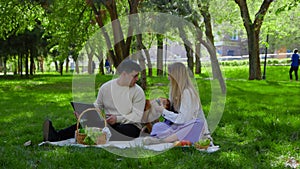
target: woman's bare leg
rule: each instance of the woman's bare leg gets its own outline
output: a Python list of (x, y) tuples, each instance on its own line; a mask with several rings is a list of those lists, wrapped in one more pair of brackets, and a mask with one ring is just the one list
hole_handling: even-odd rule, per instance
[(163, 142), (170, 143), (177, 141), (178, 141), (178, 138), (176, 134), (173, 134), (163, 139)]

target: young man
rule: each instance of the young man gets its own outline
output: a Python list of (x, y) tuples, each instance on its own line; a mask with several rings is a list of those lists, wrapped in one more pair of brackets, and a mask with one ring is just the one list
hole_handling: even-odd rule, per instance
[(299, 55), (296, 53), (298, 53), (298, 49), (296, 48), (295, 47), (294, 52), (291, 59), (292, 64), (291, 62), (291, 67), (289, 71), (290, 78), (291, 82), (293, 78), (292, 77), (292, 73), (294, 70), (296, 81), (298, 81), (298, 76), (299, 60)]
[[(94, 106), (105, 112), (106, 116), (106, 120), (109, 125), (112, 135), (111, 140), (130, 140), (139, 136), (141, 128), (141, 121), (145, 104), (145, 95), (143, 89), (135, 83), (138, 81), (139, 72), (142, 71), (140, 67), (134, 60), (126, 59), (118, 66), (117, 71), (120, 76), (105, 83), (100, 87), (96, 101), (94, 102)], [(46, 120), (43, 127), (44, 137), (44, 141), (56, 141), (68, 139), (73, 138), (76, 128), (76, 124), (69, 127), (65, 129), (58, 131), (55, 130), (50, 120)]]

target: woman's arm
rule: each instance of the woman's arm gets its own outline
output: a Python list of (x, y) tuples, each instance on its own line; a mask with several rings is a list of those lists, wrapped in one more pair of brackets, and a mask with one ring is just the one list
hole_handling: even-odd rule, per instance
[(186, 89), (183, 93), (181, 99), (180, 110), (179, 108), (178, 114), (175, 113), (171, 111), (164, 109), (162, 115), (164, 118), (169, 120), (176, 124), (182, 124), (197, 117), (195, 117), (195, 112), (198, 112), (199, 108), (199, 105), (200, 101), (194, 97), (193, 96), (190, 91)]

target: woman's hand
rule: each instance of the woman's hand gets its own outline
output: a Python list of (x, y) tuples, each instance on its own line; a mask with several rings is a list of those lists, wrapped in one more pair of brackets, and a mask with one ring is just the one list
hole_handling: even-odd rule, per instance
[(156, 106), (155, 109), (156, 111), (162, 114), (164, 109), (166, 109), (162, 106)]
[(151, 100), (151, 106), (154, 106), (155, 111), (161, 114), (162, 114), (163, 110), (165, 109), (162, 104), (158, 103), (158, 101), (156, 100)]

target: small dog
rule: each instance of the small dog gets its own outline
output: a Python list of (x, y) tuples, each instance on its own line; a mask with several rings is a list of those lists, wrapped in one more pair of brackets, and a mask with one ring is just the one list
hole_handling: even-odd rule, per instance
[(152, 129), (152, 125), (157, 122), (159, 122), (159, 117), (162, 115), (161, 112), (157, 112), (155, 109), (156, 106), (161, 106), (162, 104), (164, 108), (168, 110), (170, 110), (170, 106), (171, 107), (169, 99), (163, 98), (157, 98), (159, 99), (149, 100), (147, 99), (145, 104), (144, 113), (142, 119), (142, 123), (144, 123), (145, 127), (146, 127), (145, 132), (150, 133)]

